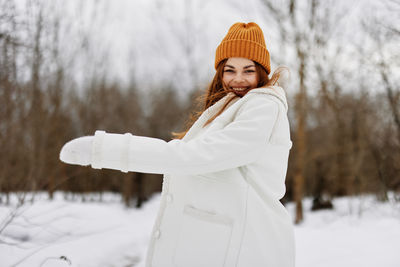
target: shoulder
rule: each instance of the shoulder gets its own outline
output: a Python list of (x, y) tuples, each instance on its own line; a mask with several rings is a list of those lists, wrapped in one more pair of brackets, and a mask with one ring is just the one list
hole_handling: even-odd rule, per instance
[[(288, 106), (285, 92), (282, 87), (276, 86), (268, 86), (270, 87), (257, 88), (253, 89), (246, 94), (243, 98), (244, 102), (252, 101), (250, 102), (256, 101), (260, 102), (261, 101), (272, 101), (276, 103), (278, 103), (278, 105), (282, 105), (286, 111), (288, 110)], [(254, 100), (257, 99), (259, 100)]]
[(270, 95), (266, 94), (250, 94), (248, 93), (238, 101), (237, 117), (246, 116), (253, 118), (263, 117), (267, 114), (272, 115), (277, 114), (281, 104), (279, 102), (276, 98)]

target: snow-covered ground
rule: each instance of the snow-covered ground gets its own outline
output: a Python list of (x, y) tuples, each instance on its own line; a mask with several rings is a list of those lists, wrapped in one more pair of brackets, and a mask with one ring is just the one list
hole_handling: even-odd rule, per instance
[[(295, 227), (297, 267), (400, 267), (400, 203), (392, 200), (387, 203), (381, 203), (376, 201), (374, 197), (368, 196), (357, 198), (341, 198), (334, 200), (334, 204), (335, 210), (331, 211), (326, 210), (315, 212), (310, 212), (311, 202), (309, 198), (304, 201), (306, 211), (304, 223)], [(291, 214), (294, 214), (294, 205), (290, 204), (288, 208)]]
[[(43, 193), (32, 205), (28, 204), (19, 209), (16, 218), (0, 233), (0, 267), (18, 266), (25, 267), (40, 267), (76, 266), (87, 267), (114, 267), (144, 266), (144, 258), (149, 237), (160, 199), (160, 195), (156, 195), (139, 210), (132, 208), (128, 209), (123, 206), (118, 195), (106, 194), (104, 202), (73, 202), (64, 200), (60, 192), (53, 201), (48, 201)], [(297, 252), (297, 267), (357, 267), (400, 267), (400, 203), (392, 200), (386, 203), (378, 203), (371, 195), (357, 198), (341, 198), (334, 201), (335, 210), (310, 212), (310, 199), (304, 199), (305, 215), (305, 222), (295, 227)], [(9, 213), (10, 207), (0, 206), (0, 232), (5, 218)], [(294, 215), (294, 205), (289, 203), (286, 208)], [(58, 259), (65, 256), (64, 260)]]

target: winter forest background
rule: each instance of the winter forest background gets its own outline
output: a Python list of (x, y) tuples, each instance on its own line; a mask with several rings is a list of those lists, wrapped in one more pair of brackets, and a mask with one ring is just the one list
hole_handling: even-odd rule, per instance
[[(101, 203), (120, 197), (128, 213), (143, 205), (161, 190), (162, 176), (94, 169), (63, 164), (57, 158), (64, 142), (83, 135), (93, 135), (96, 129), (117, 133), (130, 133), (172, 140), (171, 132), (182, 131), (191, 112), (200, 108), (194, 103), (212, 79), (215, 50), (231, 25), (238, 21), (259, 23), (264, 32), (267, 46), (270, 52), (273, 70), (280, 65), (288, 66), (291, 74), (283, 80), (289, 103), (289, 115), (293, 145), (290, 156), (287, 178), (287, 192), (282, 202), (288, 205), (295, 224), (307, 223), (307, 210), (335, 209), (335, 200), (345, 196), (358, 201), (367, 195), (398, 210), (400, 199), (400, 0), (373, 1), (261, 0), (198, 0), (158, 0), (116, 1), (102, 0), (80, 1), (0, 0), (0, 267), (4, 254), (1, 246), (18, 247), (27, 242), (19, 235), (9, 235), (22, 216), (18, 211), (42, 201), (44, 197), (68, 203)], [(22, 253), (14, 258), (24, 261)]]

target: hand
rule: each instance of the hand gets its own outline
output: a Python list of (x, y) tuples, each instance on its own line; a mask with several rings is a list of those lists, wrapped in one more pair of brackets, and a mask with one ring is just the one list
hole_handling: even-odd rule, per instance
[(60, 160), (66, 163), (79, 165), (86, 166), (90, 165), (92, 162), (92, 148), (94, 136), (85, 136), (78, 138), (74, 139), (66, 143), (62, 148), (60, 152)]

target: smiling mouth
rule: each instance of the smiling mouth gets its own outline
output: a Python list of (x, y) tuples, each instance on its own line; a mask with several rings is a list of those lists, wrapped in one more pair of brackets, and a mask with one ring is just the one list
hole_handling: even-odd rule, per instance
[(236, 91), (244, 91), (248, 89), (247, 87), (232, 87), (230, 88)]

